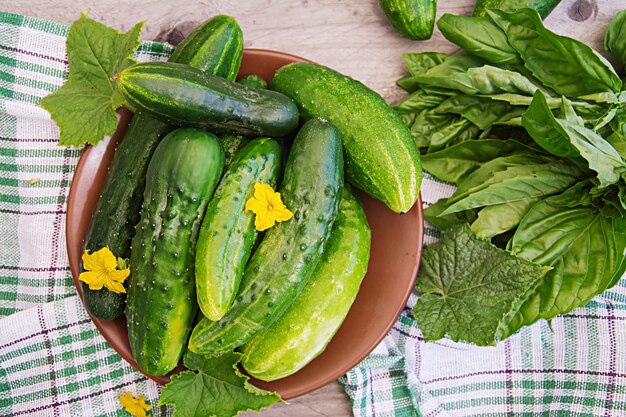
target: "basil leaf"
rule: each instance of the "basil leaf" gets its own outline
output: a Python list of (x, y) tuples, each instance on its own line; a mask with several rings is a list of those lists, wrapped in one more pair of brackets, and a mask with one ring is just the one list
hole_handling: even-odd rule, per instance
[(525, 67), (538, 79), (544, 84), (558, 93), (565, 96), (574, 97), (601, 92), (619, 92), (622, 86), (622, 82), (607, 60), (586, 45), (574, 39), (558, 35), (548, 30), (544, 27), (540, 17), (536, 11), (529, 9), (522, 9), (511, 14), (498, 10), (488, 10), (489, 15), (498, 26), (506, 33), (509, 44), (518, 52), (524, 62)]
[(538, 202), (540, 198), (529, 198), (521, 200), (488, 206), (483, 208), (478, 212), (476, 220), (471, 225), (471, 230), (480, 238), (488, 239), (513, 229), (517, 227), (523, 217), (534, 203)]
[(613, 54), (616, 58), (620, 60), (621, 64), (626, 64), (626, 10), (623, 10), (615, 15), (609, 24), (604, 38), (604, 45), (605, 49)]
[(521, 65), (522, 62), (516, 50), (509, 45), (507, 38), (503, 31), (488, 17), (474, 17), (458, 16), (446, 13), (438, 20), (437, 25), (445, 38), (459, 46), (466, 51), (494, 64), (505, 65)]
[(404, 62), (408, 70), (411, 75), (416, 75), (419, 73), (429, 69), (444, 62), (450, 55), (449, 54), (434, 52), (420, 52), (418, 53), (404, 53), (402, 56)]
[(510, 249), (512, 254), (552, 268), (529, 293), (526, 299), (500, 329), (500, 337), (504, 338), (512, 334), (524, 325), (529, 325), (542, 318), (549, 320), (560, 314), (566, 313), (577, 307), (583, 306), (595, 296), (601, 293), (615, 283), (623, 274), (626, 268), (624, 257), (626, 249), (626, 217), (605, 217), (598, 208), (581, 206), (566, 208), (553, 205), (551, 197), (535, 204), (522, 220), (510, 242)]
[(461, 91), (466, 94), (475, 94), (478, 92), (474, 86), (472, 81), (466, 72), (470, 68), (483, 66), (485, 62), (478, 58), (467, 55), (451, 55), (442, 63), (416, 75), (414, 78), (421, 86), (422, 84), (436, 87)]
[(479, 133), (479, 128), (466, 119), (454, 114), (439, 114), (430, 109), (422, 111), (418, 114), (411, 128), (411, 132), (419, 148), (425, 148), (427, 153), (433, 152), (444, 148), (444, 147), (470, 139), (475, 139)]
[(441, 214), (448, 205), (448, 199), (443, 198), (438, 200), (436, 203), (432, 204), (424, 209), (424, 218), (440, 230), (444, 231), (456, 225), (467, 223), (471, 223), (475, 221), (477, 216), (478, 210), (470, 210), (458, 212), (443, 216)]
[(490, 98), (478, 96), (458, 95), (448, 98), (435, 108), (436, 113), (452, 113), (459, 114), (483, 130), (489, 128), (496, 123), (504, 123), (511, 119), (521, 116), (525, 112), (526, 108), (521, 106), (513, 106), (505, 102), (491, 100)]
[(397, 111), (403, 113), (420, 111), (437, 106), (449, 96), (434, 94), (427, 92), (421, 89), (417, 89), (394, 107)]
[(441, 180), (456, 184), (484, 163), (496, 158), (509, 155), (516, 153), (531, 153), (536, 151), (517, 141), (511, 140), (485, 139), (483, 140), (468, 140), (439, 151), (427, 154), (422, 156), (422, 162), (423, 168)]
[(578, 166), (582, 166), (581, 158), (585, 160), (590, 169), (596, 171), (601, 187), (605, 187), (618, 181), (621, 173), (626, 172), (626, 165), (617, 151), (607, 141), (594, 131), (581, 125), (577, 122), (561, 119), (556, 119), (552, 113), (542, 93), (536, 92), (532, 102), (527, 111), (522, 117), (522, 124), (534, 140), (547, 151), (559, 157), (568, 158), (575, 162)]

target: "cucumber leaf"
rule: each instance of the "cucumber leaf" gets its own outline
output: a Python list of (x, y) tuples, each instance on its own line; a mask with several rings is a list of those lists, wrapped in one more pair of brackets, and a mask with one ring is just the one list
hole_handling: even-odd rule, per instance
[(616, 93), (621, 90), (622, 82), (608, 61), (588, 46), (583, 43), (568, 37), (558, 35), (545, 28), (539, 15), (535, 10), (525, 8), (509, 14), (500, 10), (488, 10), (489, 17), (505, 32), (509, 43), (519, 54), (524, 62), (524, 66), (541, 82), (558, 93), (570, 97), (575, 97), (602, 92), (611, 92)]
[(282, 400), (277, 393), (261, 390), (253, 386), (248, 382), (249, 378), (238, 371), (237, 364), (241, 360), (242, 353), (232, 352), (216, 357), (205, 357), (188, 351), (184, 357), (184, 364), (191, 371), (184, 371), (171, 377), (171, 382), (162, 389), (159, 405), (169, 404), (174, 406), (174, 417), (202, 417), (206, 416), (225, 417), (234, 417), (240, 412), (252, 410), (257, 412)]
[(454, 341), (462, 340), (482, 346), (495, 344), (499, 325), (513, 307), (515, 300), (524, 294), (546, 272), (546, 268), (524, 259), (516, 257), (484, 240), (477, 238), (466, 223), (447, 230), (440, 241), (425, 247), (416, 283), (416, 290), (421, 293), (413, 310), (419, 327), (426, 341), (439, 340), (447, 334)]
[(626, 217), (605, 216), (601, 209), (591, 206), (582, 206), (564, 207), (564, 202), (570, 203), (577, 198), (573, 194), (581, 194), (579, 188), (565, 197), (559, 196), (550, 197), (535, 204), (522, 220), (510, 242), (509, 248), (513, 254), (544, 266), (552, 268), (529, 293), (525, 300), (518, 308), (503, 324), (499, 334), (503, 338), (512, 334), (524, 325), (529, 325), (540, 319), (550, 319), (584, 305), (594, 297), (616, 283), (626, 269), (625, 255), (626, 247)]
[(69, 77), (65, 84), (39, 102), (40, 106), (47, 110), (60, 129), (59, 145), (80, 147), (86, 143), (94, 145), (115, 131), (117, 124), (117, 118), (115, 110), (125, 102), (111, 77), (134, 63), (133, 56), (140, 44), (139, 37), (144, 22), (139, 23), (124, 34), (87, 17), (84, 13), (70, 28), (66, 42), (69, 68)]
[(437, 22), (438, 27), (446, 39), (454, 43), (462, 48), (466, 51), (483, 59), (489, 62), (500, 65), (521, 65), (522, 62), (516, 50), (509, 45), (507, 38), (503, 31), (488, 17), (477, 17), (457, 16), (445, 12)]

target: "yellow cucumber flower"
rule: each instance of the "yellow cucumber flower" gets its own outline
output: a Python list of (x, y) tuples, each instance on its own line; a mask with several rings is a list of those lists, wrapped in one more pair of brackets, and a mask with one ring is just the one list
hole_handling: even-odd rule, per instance
[(124, 395), (118, 394), (118, 396), (120, 403), (125, 409), (127, 412), (136, 417), (147, 417), (146, 412), (150, 410), (152, 406), (145, 404), (145, 396), (140, 396), (137, 398), (133, 397), (130, 392), (126, 392)]
[(105, 247), (91, 254), (86, 249), (82, 256), (83, 266), (86, 271), (79, 274), (79, 279), (87, 284), (91, 290), (99, 290), (105, 287), (111, 291), (117, 293), (126, 293), (125, 289), (122, 284), (125, 279), (130, 275), (130, 268), (117, 269), (118, 261), (108, 247)]
[(251, 211), (256, 214), (255, 221), (255, 227), (259, 232), (270, 228), (277, 222), (282, 222), (293, 218), (293, 213), (285, 207), (281, 199), (280, 193), (276, 192), (267, 184), (259, 183), (255, 183), (254, 188), (254, 196), (248, 199), (245, 206), (245, 211)]

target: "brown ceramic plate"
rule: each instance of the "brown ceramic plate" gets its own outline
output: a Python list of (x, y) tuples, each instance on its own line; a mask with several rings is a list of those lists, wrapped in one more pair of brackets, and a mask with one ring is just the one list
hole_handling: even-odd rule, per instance
[[(383, 204), (361, 193), (361, 197), (372, 232), (371, 256), (367, 272), (356, 300), (343, 324), (324, 352), (307, 366), (292, 376), (271, 382), (252, 381), (258, 387), (279, 392), (284, 399), (290, 399), (313, 391), (336, 379), (356, 365), (375, 348), (387, 333), (404, 307), (413, 287), (420, 259), (423, 239), (423, 221), (421, 198), (409, 212), (401, 215), (392, 212)], [(109, 165), (112, 159), (117, 141), (123, 136), (131, 117), (128, 112), (122, 110), (117, 131), (113, 136), (94, 147), (86, 147), (78, 163), (70, 189), (66, 219), (67, 247), (72, 274), (79, 293), (83, 297), (78, 279), (84, 238)], [(244, 54), (239, 76), (253, 73), (261, 75), (269, 81), (275, 70), (291, 62), (307, 61), (298, 57), (275, 51), (247, 49)], [(122, 357), (138, 369), (131, 355), (124, 318), (111, 321), (102, 321), (91, 317), (94, 323), (105, 338)], [(161, 384), (169, 382), (169, 376), (159, 377), (146, 375)]]

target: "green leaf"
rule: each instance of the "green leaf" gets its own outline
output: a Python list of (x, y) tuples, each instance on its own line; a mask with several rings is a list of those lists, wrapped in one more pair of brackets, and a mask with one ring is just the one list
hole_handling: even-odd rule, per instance
[(523, 295), (546, 272), (544, 268), (532, 262), (516, 257), (484, 240), (478, 238), (473, 234), (468, 225), (464, 224), (446, 231), (439, 242), (425, 247), (419, 272), (416, 283), (416, 290), (421, 293), (413, 310), (415, 316), (426, 341), (439, 340), (447, 334), (454, 341), (462, 340), (482, 346), (495, 344), (499, 325), (503, 319), (511, 310), (516, 299)]
[(558, 35), (545, 28), (538, 13), (531, 9), (521, 9), (511, 14), (498, 10), (489, 10), (488, 14), (497, 25), (506, 33), (509, 44), (519, 53), (524, 62), (524, 66), (541, 82), (558, 93), (570, 97), (576, 97), (601, 92), (619, 92), (622, 86), (622, 82), (608, 61), (588, 46), (583, 43), (568, 37)]
[(427, 153), (437, 151), (447, 146), (467, 140), (478, 138), (480, 129), (468, 120), (460, 116), (453, 114), (439, 114), (433, 109), (428, 109), (418, 113), (411, 127), (411, 132), (419, 148), (425, 148)]
[(457, 183), (483, 164), (498, 157), (510, 155), (516, 153), (531, 153), (536, 151), (518, 141), (512, 140), (484, 139), (482, 140), (468, 140), (439, 151), (427, 154), (422, 156), (422, 160), (423, 168), (441, 180), (453, 183)]
[(403, 113), (420, 111), (438, 106), (443, 101), (448, 98), (448, 96), (429, 93), (421, 89), (417, 89), (394, 107), (398, 112)]
[(529, 325), (542, 318), (548, 320), (584, 305), (594, 297), (616, 283), (626, 269), (624, 254), (626, 250), (626, 217), (608, 217), (602, 214), (602, 210), (591, 206), (562, 207), (563, 197), (555, 196), (536, 203), (522, 220), (510, 242), (510, 250), (515, 255), (552, 268), (530, 292), (517, 311), (504, 323), (500, 334), (505, 337), (517, 331), (521, 326)]
[(618, 59), (619, 59), (622, 65), (626, 64), (626, 10), (622, 10), (613, 17), (607, 28), (604, 39), (604, 46), (606, 50), (610, 52)]
[(416, 75), (419, 73), (429, 69), (444, 62), (449, 55), (444, 53), (434, 52), (420, 52), (418, 53), (404, 53), (402, 56), (404, 62), (408, 70), (411, 75)]
[(484, 61), (478, 58), (467, 55), (450, 55), (444, 62), (412, 77), (416, 81), (423, 87), (423, 85), (460, 91), (466, 94), (475, 94), (479, 91), (473, 86), (473, 82), (467, 74), (469, 68), (484, 66)]
[(494, 64), (505, 65), (512, 65), (523, 64), (516, 50), (510, 46), (504, 33), (489, 17), (476, 17), (458, 16), (446, 13), (438, 20), (437, 25), (445, 38), (461, 47), (466, 51)]
[(448, 199), (442, 198), (435, 203), (430, 205), (424, 209), (424, 218), (440, 230), (444, 231), (456, 225), (467, 223), (473, 223), (476, 219), (478, 210), (469, 210), (456, 212), (445, 216), (440, 214), (448, 207)]
[(513, 229), (517, 227), (523, 217), (533, 204), (540, 200), (537, 198), (529, 198), (522, 200), (493, 205), (484, 207), (479, 211), (476, 219), (471, 225), (472, 231), (480, 238), (488, 239)]
[(454, 113), (462, 116), (483, 130), (489, 129), (493, 124), (500, 123), (504, 123), (514, 118), (519, 117), (527, 110), (522, 106), (513, 106), (505, 102), (492, 100), (488, 97), (474, 96), (459, 94), (448, 98), (435, 108), (435, 112), (440, 113)]
[(124, 104), (124, 99), (110, 78), (135, 62), (132, 58), (140, 43), (139, 36), (144, 22), (139, 23), (126, 33), (121, 33), (89, 18), (83, 14), (70, 28), (66, 42), (70, 74), (67, 81), (62, 87), (42, 99), (39, 104), (50, 113), (52, 118), (60, 128), (60, 138), (59, 145), (80, 147), (86, 143), (95, 144), (115, 131), (117, 124), (116, 109)]
[(185, 367), (198, 372), (184, 371), (171, 377), (171, 382), (162, 389), (159, 405), (169, 404), (174, 406), (174, 417), (235, 417), (239, 412), (252, 411), (258, 411), (281, 401), (280, 396), (276, 393), (261, 390), (251, 385), (248, 381), (249, 377), (245, 376), (238, 370), (237, 365), (241, 358), (242, 353), (232, 352), (216, 357), (205, 357), (187, 351), (184, 358)]

